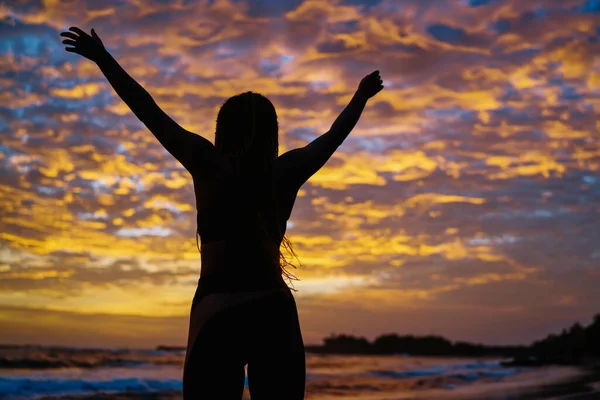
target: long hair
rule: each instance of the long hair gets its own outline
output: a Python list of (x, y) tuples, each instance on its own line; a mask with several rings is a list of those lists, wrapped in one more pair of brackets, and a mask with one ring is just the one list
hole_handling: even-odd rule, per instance
[(220, 108), (216, 122), (215, 147), (218, 152), (230, 160), (234, 175), (252, 184), (254, 190), (248, 190), (246, 202), (250, 204), (249, 209), (253, 214), (252, 220), (257, 229), (257, 238), (271, 260), (271, 265), (279, 276), (284, 275), (289, 281), (298, 279), (286, 270), (286, 266), (297, 267), (288, 261), (281, 250), (282, 245), (293, 257), (298, 258), (289, 239), (281, 231), (279, 206), (276, 195), (277, 191), (274, 169), (274, 165), (279, 153), (278, 130), (278, 118), (273, 104), (263, 95), (249, 91), (230, 97)]

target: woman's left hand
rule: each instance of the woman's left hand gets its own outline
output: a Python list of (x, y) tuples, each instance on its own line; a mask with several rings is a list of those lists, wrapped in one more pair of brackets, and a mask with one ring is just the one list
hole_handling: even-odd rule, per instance
[(62, 40), (62, 43), (74, 47), (66, 47), (65, 50), (67, 51), (76, 53), (95, 62), (96, 62), (107, 52), (101, 40), (92, 28), (91, 32), (91, 36), (82, 30), (76, 27), (70, 27), (68, 32), (61, 32), (60, 35), (69, 39)]

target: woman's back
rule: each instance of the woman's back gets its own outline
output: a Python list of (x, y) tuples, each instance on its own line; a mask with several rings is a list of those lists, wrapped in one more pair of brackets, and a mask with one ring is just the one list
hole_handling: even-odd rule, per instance
[[(273, 198), (268, 191), (272, 190), (262, 182), (270, 182), (263, 176), (239, 176), (234, 174), (228, 159), (218, 154), (215, 149), (211, 163), (206, 163), (198, 174), (192, 173), (196, 198), (198, 234), (202, 245), (201, 250), (202, 271), (200, 281), (203, 287), (202, 293), (246, 291), (266, 289), (284, 285), (281, 272), (264, 246), (271, 245), (271, 252), (278, 250), (287, 227), (287, 222), (291, 214), (299, 189), (309, 176), (306, 163), (300, 160), (300, 152), (289, 152), (276, 159), (273, 169)], [(262, 225), (272, 241), (265, 241), (261, 229)], [(265, 224), (260, 224), (258, 211), (263, 211)]]

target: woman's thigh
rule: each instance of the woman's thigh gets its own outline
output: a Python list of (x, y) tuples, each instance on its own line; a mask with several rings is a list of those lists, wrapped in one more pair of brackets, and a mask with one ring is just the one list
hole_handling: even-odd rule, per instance
[(219, 312), (210, 318), (201, 329), (191, 350), (183, 379), (183, 400), (207, 400), (211, 399), (240, 400), (244, 391), (245, 372), (244, 368), (247, 357), (243, 342), (245, 325), (241, 318), (244, 314), (242, 305), (237, 305)]
[(254, 322), (250, 331), (250, 336), (248, 366), (248, 382), (250, 394), (253, 400), (274, 399), (287, 399), (291, 400), (304, 399), (306, 371), (304, 343), (302, 338), (296, 304), (293, 297), (289, 298), (280, 293), (256, 301), (257, 306), (253, 315)]

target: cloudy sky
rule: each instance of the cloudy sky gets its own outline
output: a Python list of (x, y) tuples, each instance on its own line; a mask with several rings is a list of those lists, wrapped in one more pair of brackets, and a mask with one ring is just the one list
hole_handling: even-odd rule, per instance
[(348, 333), (373, 338), (382, 333), (441, 334), (451, 339), (491, 343), (526, 343), (578, 321), (586, 324), (600, 309), (600, 56), (600, 0), (338, 0), (68, 1), (1, 1), (0, 6), (0, 323), (0, 342), (106, 346), (150, 347), (159, 344), (184, 345), (187, 336), (188, 312), (201, 267), (195, 240), (195, 204), (191, 177), (118, 98), (95, 64), (64, 49), (59, 34), (70, 26), (96, 30), (110, 52), (178, 123), (214, 142), (215, 119), (220, 105), (230, 96), (250, 90), (266, 95), (277, 108), (280, 126), (280, 153), (303, 145), (328, 130), (366, 74), (379, 69), (386, 89), (370, 100), (355, 130), (328, 163), (301, 188), (287, 233), (300, 258), (296, 297), (306, 344), (317, 344), (330, 333)]

